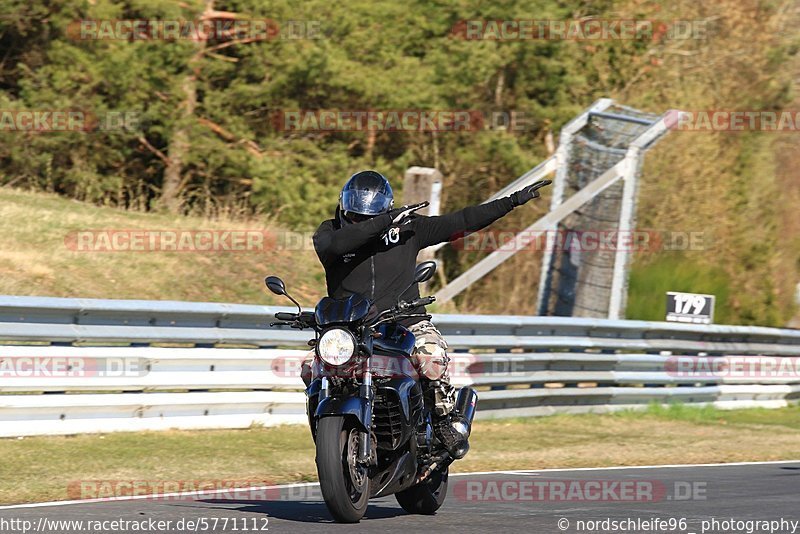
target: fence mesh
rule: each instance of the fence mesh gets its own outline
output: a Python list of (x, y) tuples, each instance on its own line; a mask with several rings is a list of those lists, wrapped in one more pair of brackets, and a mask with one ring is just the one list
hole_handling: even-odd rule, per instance
[[(556, 245), (549, 267), (541, 313), (545, 315), (587, 317), (608, 317), (615, 256), (613, 247), (598, 245), (596, 238), (609, 232), (615, 235), (618, 228), (622, 200), (623, 182), (619, 181), (595, 197), (559, 224), (555, 235)], [(588, 123), (572, 139), (563, 201), (580, 190), (624, 158), (631, 141), (643, 133), (649, 125), (658, 120), (659, 116), (616, 104), (602, 113), (592, 115)]]

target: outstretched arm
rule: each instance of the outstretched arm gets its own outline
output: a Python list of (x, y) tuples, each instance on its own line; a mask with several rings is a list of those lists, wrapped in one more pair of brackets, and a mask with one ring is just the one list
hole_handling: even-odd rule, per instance
[(461, 210), (440, 216), (428, 217), (420, 217), (417, 221), (416, 228), (420, 249), (440, 243), (455, 240), (463, 237), (466, 232), (475, 232), (485, 227), (510, 212), (514, 207), (509, 196), (485, 204), (467, 207)]
[(474, 232), (484, 228), (508, 213), (514, 208), (540, 196), (537, 190), (553, 182), (549, 180), (537, 182), (518, 191), (507, 197), (476, 206), (471, 206), (455, 212), (441, 216), (419, 218), (417, 222), (417, 231), (420, 249), (440, 243), (459, 239), (467, 232)]

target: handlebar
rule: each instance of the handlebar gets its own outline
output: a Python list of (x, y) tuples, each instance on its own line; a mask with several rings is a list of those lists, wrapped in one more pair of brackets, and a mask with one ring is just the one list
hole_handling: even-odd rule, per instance
[(435, 296), (429, 296), (427, 297), (420, 297), (412, 301), (398, 303), (398, 305), (379, 314), (376, 319), (372, 324), (373, 327), (385, 322), (406, 318), (415, 317), (425, 317), (430, 318), (429, 315), (422, 313), (407, 313), (419, 307), (428, 305), (436, 300)]
[(413, 301), (409, 302), (401, 303), (400, 306), (401, 309), (411, 309), (423, 306), (426, 306), (432, 303), (436, 300), (436, 296), (430, 296), (426, 297), (422, 297), (418, 298)]
[(304, 328), (316, 328), (316, 323), (314, 313), (303, 311), (299, 313), (285, 312), (278, 312), (273, 315), (279, 321), (270, 323), (270, 326), (289, 326), (293, 328), (303, 329)]

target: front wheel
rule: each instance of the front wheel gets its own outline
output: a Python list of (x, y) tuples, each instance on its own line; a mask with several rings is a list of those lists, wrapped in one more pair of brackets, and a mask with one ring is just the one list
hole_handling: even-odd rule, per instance
[(430, 515), (435, 513), (441, 506), (444, 502), (447, 492), (449, 467), (433, 475), (423, 483), (413, 486), (401, 492), (395, 494), (397, 500), (401, 507), (406, 511), (413, 514), (419, 514)]
[(324, 417), (318, 422), (316, 440), (316, 460), (321, 490), (326, 506), (336, 521), (350, 523), (358, 522), (363, 516), (367, 507), (369, 496), (369, 483), (367, 467), (357, 462), (359, 430), (351, 419), (337, 416)]

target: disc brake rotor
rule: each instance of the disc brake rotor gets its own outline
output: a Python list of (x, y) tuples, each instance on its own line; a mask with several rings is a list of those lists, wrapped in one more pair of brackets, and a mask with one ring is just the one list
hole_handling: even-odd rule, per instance
[(362, 494), (366, 486), (367, 476), (367, 468), (358, 462), (358, 431), (355, 429), (351, 429), (348, 436), (347, 445), (347, 456), (350, 478), (356, 492)]

